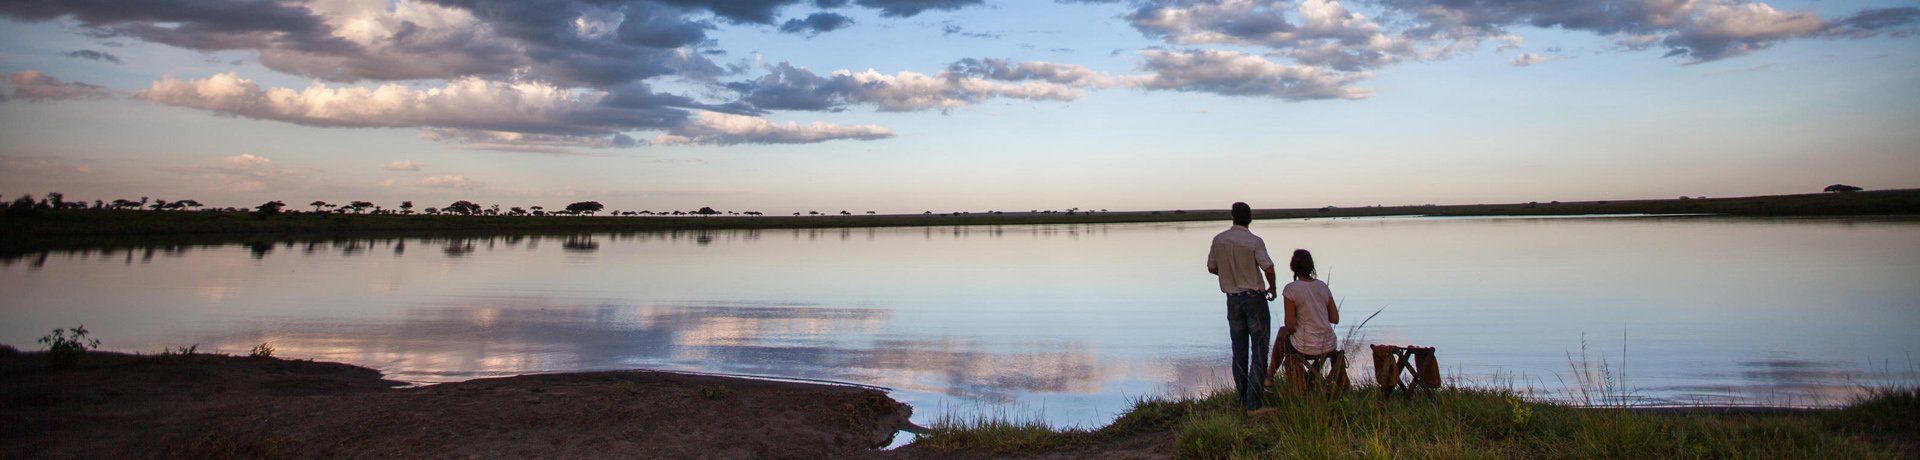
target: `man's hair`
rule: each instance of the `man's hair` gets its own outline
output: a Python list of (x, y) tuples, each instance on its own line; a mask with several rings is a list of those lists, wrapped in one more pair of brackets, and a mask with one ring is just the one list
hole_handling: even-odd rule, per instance
[(1243, 202), (1234, 202), (1231, 207), (1231, 215), (1233, 224), (1243, 226), (1249, 225), (1252, 219), (1252, 212), (1250, 206)]

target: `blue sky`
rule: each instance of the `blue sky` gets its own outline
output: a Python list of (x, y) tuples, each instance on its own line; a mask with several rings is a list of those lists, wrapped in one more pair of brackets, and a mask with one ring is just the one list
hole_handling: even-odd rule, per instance
[(137, 3), (77, 0), (8, 3), (0, 15), (0, 195), (62, 191), (71, 199), (193, 199), (217, 206), (359, 200), (441, 206), (458, 199), (513, 207), (597, 200), (619, 210), (882, 211), (1219, 208), (1238, 199), (1261, 208), (1718, 196), (1812, 192), (1832, 182), (1879, 189), (1920, 186), (1919, 5), (1912, 1), (1760, 2), (1725, 0), (1301, 0), (983, 1), (979, 0), (313, 1), (159, 0)]

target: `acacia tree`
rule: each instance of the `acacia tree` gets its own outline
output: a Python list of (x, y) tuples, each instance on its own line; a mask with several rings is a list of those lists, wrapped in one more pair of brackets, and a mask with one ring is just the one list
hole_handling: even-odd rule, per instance
[(365, 201), (351, 201), (347, 207), (351, 208), (353, 213), (358, 214), (362, 213), (366, 208), (373, 207), (373, 203)]
[(279, 214), (285, 205), (282, 201), (275, 200), (264, 203), (255, 207), (254, 216), (263, 218)]
[(451, 213), (469, 216), (479, 212), (482, 208), (478, 205), (466, 200), (460, 200), (451, 204), (442, 210), (444, 213)]
[(698, 214), (704, 216), (711, 216), (719, 213), (719, 212), (710, 207), (702, 207), (695, 211), (694, 210), (694, 214)]
[(414, 206), (411, 201), (403, 201), (400, 206), (403, 214), (412, 214), (412, 209)]
[(322, 208), (330, 206), (332, 205), (322, 200), (317, 200), (308, 204), (313, 207), (315, 213), (321, 212)]
[(1847, 193), (1860, 191), (1864, 188), (1842, 184), (1833, 184), (1823, 189), (1823, 192), (1834, 193)]
[(569, 204), (565, 209), (568, 212), (578, 214), (582, 213), (591, 215), (604, 209), (604, 205), (596, 201), (583, 201)]

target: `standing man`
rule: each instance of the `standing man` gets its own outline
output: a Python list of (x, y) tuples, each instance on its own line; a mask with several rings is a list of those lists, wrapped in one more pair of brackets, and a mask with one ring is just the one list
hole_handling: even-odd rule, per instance
[[(1275, 299), (1277, 286), (1275, 268), (1263, 240), (1247, 228), (1251, 221), (1251, 209), (1245, 202), (1235, 202), (1231, 207), (1232, 226), (1214, 237), (1207, 259), (1208, 272), (1217, 275), (1221, 291), (1227, 295), (1227, 315), (1232, 346), (1232, 370), (1237, 398), (1249, 415), (1260, 415), (1274, 411), (1261, 408), (1270, 329), (1269, 301)], [(1264, 284), (1261, 276), (1264, 271)]]

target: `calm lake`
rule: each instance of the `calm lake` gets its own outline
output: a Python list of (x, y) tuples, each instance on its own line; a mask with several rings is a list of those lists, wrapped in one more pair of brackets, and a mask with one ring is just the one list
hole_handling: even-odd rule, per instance
[[(1206, 223), (725, 231), (509, 237), (351, 240), (55, 253), (6, 260), (0, 267), (0, 342), (30, 350), (52, 328), (85, 324), (108, 350), (151, 352), (181, 346), (238, 354), (269, 341), (280, 356), (345, 362), (376, 368), (401, 381), (437, 382), (538, 372), (648, 368), (840, 381), (888, 387), (926, 423), (943, 414), (996, 413), (1040, 417), (1057, 425), (1103, 425), (1136, 396), (1198, 391), (1229, 383), (1224, 298), (1203, 265), (1209, 240), (1227, 223)], [(1619, 370), (1638, 403), (1830, 405), (1841, 403), (1867, 385), (1915, 382), (1915, 354), (1920, 347), (1920, 219), (1769, 219), (1629, 216), (1569, 218), (1368, 218), (1257, 221), (1253, 226), (1281, 262), (1292, 248), (1312, 249), (1343, 310), (1339, 332), (1380, 310), (1362, 332), (1369, 342), (1435, 346), (1445, 375), (1471, 384), (1513, 386), (1545, 398), (1577, 398), (1575, 362)]]

